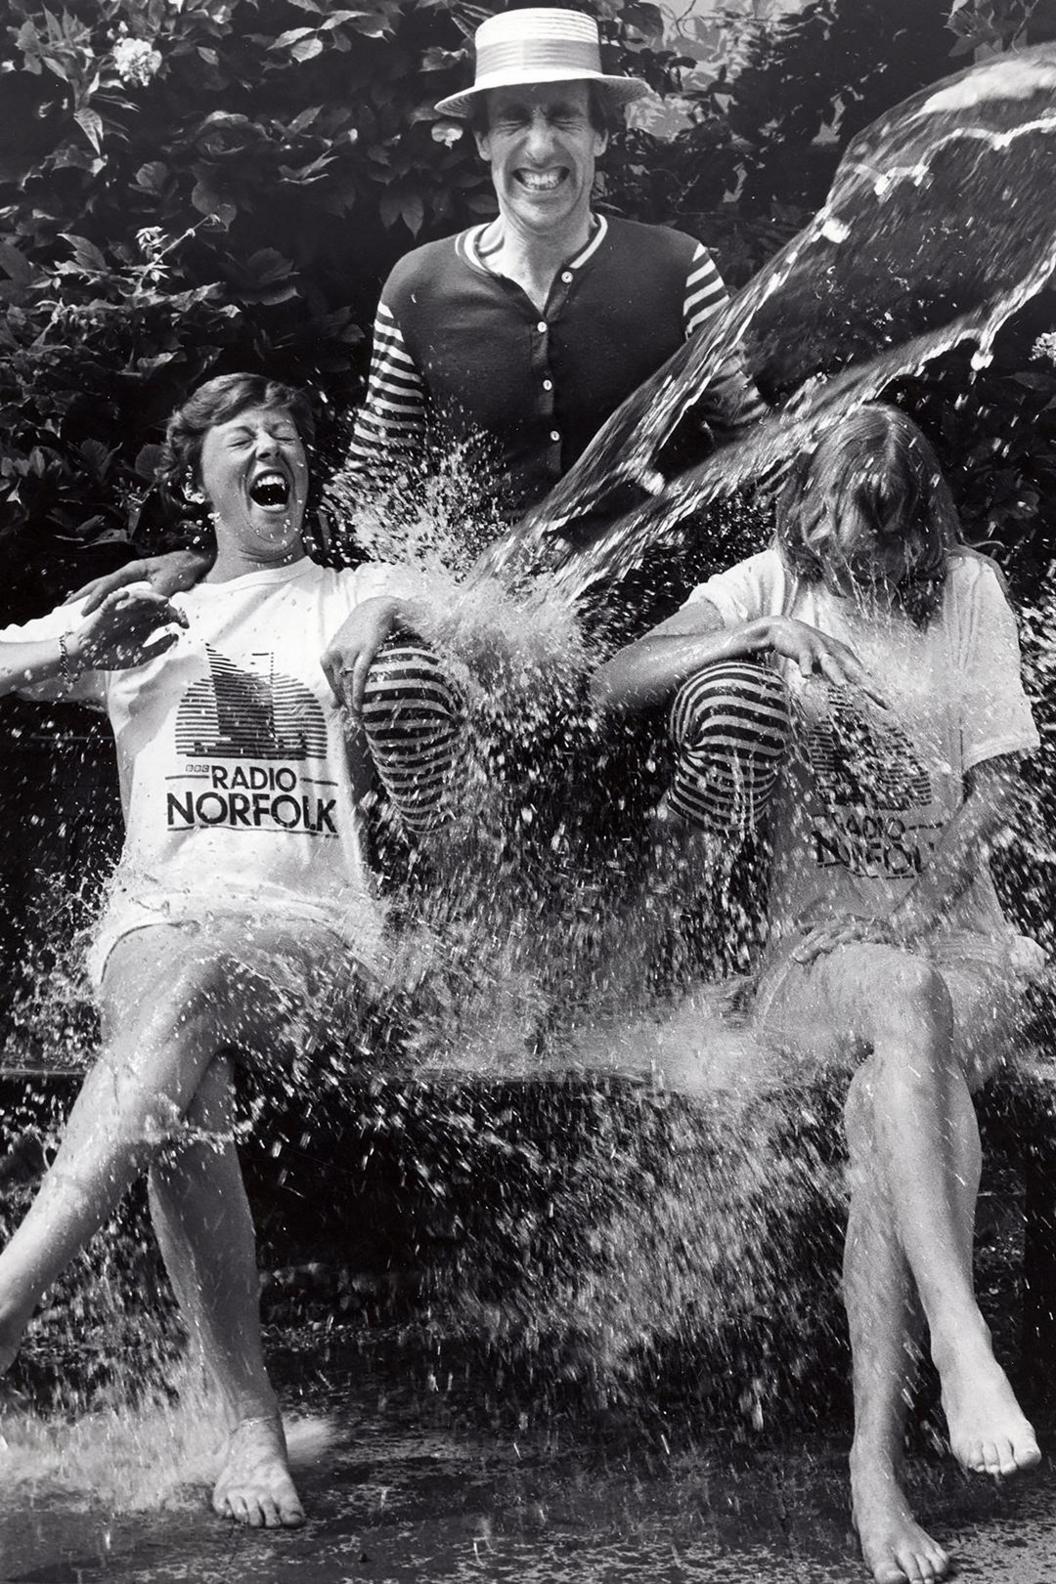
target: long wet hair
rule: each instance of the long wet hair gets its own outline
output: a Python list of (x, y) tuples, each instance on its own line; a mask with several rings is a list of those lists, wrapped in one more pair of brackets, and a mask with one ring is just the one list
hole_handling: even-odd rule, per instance
[(951, 552), (962, 543), (961, 525), (953, 499), (931, 444), (906, 413), (883, 403), (861, 405), (842, 419), (794, 468), (778, 495), (776, 514), (777, 539), (785, 564), (804, 583), (822, 582), (840, 520), (852, 504), (879, 537), (890, 536), (914, 544), (912, 574), (892, 592), (894, 601), (918, 626), (926, 626), (939, 610)]
[(313, 443), (315, 428), (311, 405), (303, 391), (259, 374), (233, 373), (216, 377), (199, 386), (185, 402), (173, 412), (167, 424), (159, 473), (161, 479), (174, 494), (187, 494), (188, 486), (200, 485), (200, 462), (205, 436), (212, 427), (226, 422), (255, 407), (288, 412), (306, 449)]

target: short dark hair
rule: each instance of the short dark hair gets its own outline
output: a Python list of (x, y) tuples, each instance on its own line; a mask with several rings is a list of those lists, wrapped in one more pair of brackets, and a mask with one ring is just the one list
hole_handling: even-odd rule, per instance
[(866, 403), (842, 416), (814, 447), (797, 462), (780, 491), (776, 511), (777, 539), (786, 566), (806, 583), (821, 582), (840, 517), (848, 505), (854, 505), (883, 532), (886, 524), (897, 524), (888, 531), (918, 545), (912, 579), (896, 591), (898, 603), (918, 626), (924, 627), (938, 611), (952, 551), (963, 541), (958, 513), (934, 449), (917, 425), (901, 410), (884, 403)]
[[(603, 85), (589, 79), (574, 79), (578, 81), (584, 81), (588, 91), (588, 114), (590, 122), (595, 131), (606, 136), (622, 128), (624, 124), (622, 108), (614, 106), (606, 93)], [(474, 133), (485, 133), (489, 130), (488, 105), (488, 92), (483, 92), (475, 95), (471, 103), (469, 126)]]
[(188, 474), (198, 483), (201, 454), (206, 433), (215, 426), (226, 422), (253, 407), (285, 411), (292, 419), (304, 444), (308, 447), (314, 439), (315, 425), (309, 400), (302, 390), (259, 374), (233, 373), (216, 377), (199, 386), (186, 401), (173, 412), (167, 424), (159, 473), (162, 480), (171, 490), (180, 490)]

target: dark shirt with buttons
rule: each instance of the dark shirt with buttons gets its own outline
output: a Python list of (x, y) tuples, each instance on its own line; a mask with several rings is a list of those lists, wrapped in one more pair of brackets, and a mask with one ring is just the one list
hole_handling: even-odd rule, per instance
[[(420, 465), (425, 443), (479, 442), (507, 521), (541, 500), (577, 459), (606, 419), (696, 330), (726, 304), (727, 294), (707, 248), (675, 230), (601, 217), (586, 245), (557, 275), (541, 312), (519, 285), (491, 270), (480, 250), (484, 225), (413, 251), (396, 266), (385, 285), (375, 327), (374, 356), (367, 399), (357, 418), (349, 468), (369, 485), (384, 486)], [(759, 400), (738, 371), (734, 376), (743, 407)]]

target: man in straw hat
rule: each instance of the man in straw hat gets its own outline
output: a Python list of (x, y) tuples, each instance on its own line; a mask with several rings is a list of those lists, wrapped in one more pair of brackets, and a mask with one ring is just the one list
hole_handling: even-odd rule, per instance
[[(649, 91), (642, 80), (602, 71), (597, 23), (573, 10), (530, 8), (504, 12), (477, 28), (474, 86), (438, 102), (440, 113), (469, 123), (482, 158), (490, 165), (499, 211), (494, 220), (414, 250), (397, 264), (384, 286), (375, 325), (374, 352), (367, 397), (356, 421), (350, 469), (369, 486), (389, 486), (426, 468), (426, 444), (485, 438), (483, 463), (507, 521), (544, 498), (618, 406), (728, 300), (708, 248), (683, 233), (594, 214), (591, 204), (596, 162), (606, 148), (609, 128), (627, 105)], [(708, 414), (735, 421), (759, 415), (762, 403), (738, 366), (729, 366), (717, 380)]]

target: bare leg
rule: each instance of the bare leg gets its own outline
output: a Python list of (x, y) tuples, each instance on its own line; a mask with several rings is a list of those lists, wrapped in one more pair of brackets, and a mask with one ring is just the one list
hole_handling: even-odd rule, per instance
[(847, 1124), (852, 1190), (844, 1260), (844, 1291), (852, 1347), (855, 1425), (850, 1461), (852, 1512), (865, 1563), (877, 1584), (917, 1584), (945, 1577), (949, 1567), (949, 1555), (916, 1523), (902, 1487), (905, 1424), (916, 1373), (922, 1324), (908, 1265), (893, 1233), (891, 1205), (879, 1196), (875, 1174), (861, 1168), (875, 1149), (869, 1102), (857, 1080), (847, 1102)]
[[(36, 1303), (74, 1255), (112, 1213), (129, 1183), (182, 1122), (220, 1046), (235, 1042), (252, 1049), (272, 1049), (290, 1006), (288, 993), (270, 992), (270, 979), (246, 969), (242, 959), (249, 946), (244, 931), (229, 944), (215, 935), (195, 937), (167, 925), (126, 936), (112, 954), (104, 986), (104, 1050), (75, 1101), (60, 1148), (28, 1213), (0, 1256), (0, 1370), (10, 1365)], [(266, 1413), (242, 1414), (232, 1436), (226, 1509), (247, 1522), (261, 1521), (264, 1500), (284, 1506), (294, 1522), (299, 1505), (276, 1471), (288, 1478), (282, 1435), (268, 1387)], [(181, 1225), (190, 1264), (184, 1269), (175, 1255), (177, 1295), (194, 1303), (190, 1272), (196, 1258), (205, 1272), (220, 1253), (201, 1246), (214, 1236), (210, 1219), (239, 1171), (233, 1153), (207, 1159), (199, 1153), (197, 1180), (186, 1184), (181, 1208), (170, 1202), (169, 1233)], [(227, 1294), (237, 1309), (249, 1293), (252, 1236), (239, 1179), (230, 1221), (217, 1220), (218, 1235), (230, 1236), (242, 1262)], [(333, 942), (258, 931), (253, 945), (257, 956), (326, 953)], [(218, 1351), (211, 1361), (219, 1371), (234, 1370), (225, 1383), (236, 1403), (245, 1381), (231, 1355)], [(249, 1357), (248, 1401), (263, 1400), (256, 1360)], [(250, 1327), (257, 1325), (255, 1283)], [(226, 1175), (212, 1181), (217, 1161)], [(261, 1494), (246, 1496), (246, 1480)]]
[(894, 1229), (909, 1264), (929, 1327), (931, 1353), (940, 1377), (952, 1451), (965, 1469), (1007, 1476), (1040, 1460), (1038, 1444), (992, 1351), (989, 1333), (975, 1299), (972, 1268), (972, 1235), (979, 1174), (979, 1138), (974, 1106), (954, 1048), (952, 1011), (942, 978), (924, 961), (904, 955), (898, 965), (874, 963), (875, 984), (869, 1009), (873, 1054), (859, 1078), (871, 1097), (875, 1145), (873, 1168), (893, 1210)]
[(209, 1069), (188, 1112), (188, 1123), (211, 1136), (192, 1138), (159, 1155), (149, 1171), (150, 1203), (156, 1234), (186, 1324), (219, 1388), (224, 1405), (229, 1438), (225, 1461), (212, 1494), (216, 1512), (253, 1527), (294, 1527), (304, 1522), (304, 1512), (290, 1476), (279, 1406), (266, 1372), (261, 1341), (254, 1231), (234, 1142), (231, 1137), (230, 1073), (227, 1061), (215, 1061)]
[(944, 1552), (914, 1523), (899, 1480), (912, 1288), (926, 1315), (954, 1452), (965, 1468), (1004, 1475), (1035, 1464), (1040, 1456), (1036, 1439), (991, 1351), (989, 1332), (976, 1304), (972, 1278), (972, 1240), (979, 1175), (979, 1141), (974, 1109), (956, 1049), (950, 999), (942, 978), (926, 961), (885, 946), (859, 945), (839, 948), (805, 973), (794, 969), (769, 1009), (769, 1023), (818, 1045), (829, 1032), (833, 1047), (856, 1048), (867, 1058), (848, 1096), (848, 1129), (852, 1174), (852, 1206), (847, 1249), (847, 1300), (854, 1360), (856, 1424), (852, 1469), (855, 1513), (867, 1562), (879, 1580), (940, 1578), (949, 1564)]
[[(218, 1045), (208, 998), (194, 992), (178, 973), (166, 988), (159, 990), (155, 955), (144, 953), (142, 962), (132, 958), (127, 975), (119, 975), (121, 990), (104, 1021), (110, 1035), (98, 1060), (87, 1075), (69, 1117), (59, 1149), (30, 1208), (0, 1255), (0, 1371), (10, 1366), (37, 1301), (114, 1211), (130, 1184), (184, 1114)], [(139, 931), (115, 950), (127, 958), (138, 937), (174, 931)]]

